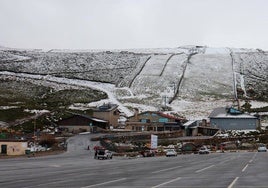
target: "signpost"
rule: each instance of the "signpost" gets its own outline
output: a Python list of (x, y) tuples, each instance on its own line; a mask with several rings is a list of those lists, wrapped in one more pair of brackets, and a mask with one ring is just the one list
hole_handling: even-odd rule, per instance
[(92, 122), (89, 123), (90, 129), (90, 133), (92, 133), (93, 132), (92, 127), (93, 129), (92, 125), (93, 126)]
[(158, 143), (158, 136), (157, 135), (153, 135), (152, 133), (151, 138), (151, 149), (157, 149)]

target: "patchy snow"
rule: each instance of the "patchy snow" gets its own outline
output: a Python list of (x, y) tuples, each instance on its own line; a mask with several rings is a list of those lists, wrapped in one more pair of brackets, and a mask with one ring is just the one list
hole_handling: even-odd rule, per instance
[[(100, 106), (104, 103), (113, 103), (119, 105), (119, 110), (123, 112), (128, 116), (133, 115), (132, 109), (137, 108), (141, 111), (152, 111), (161, 109), (161, 107), (166, 106), (170, 108), (171, 112), (175, 112), (189, 119), (203, 119), (207, 117), (214, 108), (219, 107), (231, 106), (234, 96), (233, 87), (234, 83), (245, 92), (250, 88), (264, 92), (267, 87), (267, 53), (252, 49), (245, 49), (213, 48), (205, 46), (198, 46), (190, 45), (176, 48), (142, 49), (106, 50), (51, 50), (47, 51), (37, 50), (17, 50), (18, 52), (14, 54), (2, 47), (0, 51), (0, 57), (5, 60), (14, 62), (5, 63), (0, 64), (1, 70), (15, 71), (13, 72), (1, 71), (0, 75), (10, 76), (16, 79), (27, 80), (51, 87), (56, 90), (60, 90), (66, 88), (75, 88), (86, 87), (105, 92), (108, 96), (108, 99), (88, 104), (73, 104), (68, 108), (82, 110), (92, 107)], [(267, 103), (251, 101), (252, 108), (267, 106)], [(167, 104), (175, 95), (177, 90), (179, 92), (171, 104)], [(20, 64), (16, 60), (22, 61), (29, 60)], [(28, 74), (22, 73), (13, 73), (16, 72), (28, 72)], [(96, 80), (99, 82), (88, 81), (86, 80)], [(29, 56), (34, 58), (30, 62)], [(233, 52), (233, 57), (229, 54)], [(258, 88), (254, 87), (258, 84)]]
[(144, 104), (130, 103), (124, 103), (124, 105), (130, 107), (134, 109), (135, 108), (139, 109), (139, 112), (152, 111), (158, 111), (159, 109), (157, 107), (153, 106), (146, 105)]
[(11, 109), (20, 108), (17, 106), (0, 106), (0, 110), (6, 110)]
[(209, 48), (206, 48), (205, 54), (229, 54), (229, 50), (226, 48), (221, 48), (223, 47), (219, 48), (213, 48), (207, 47)]
[(83, 103), (76, 103), (71, 105), (67, 108), (69, 109), (74, 110), (84, 111), (89, 109), (88, 105), (87, 105)]
[(0, 75), (7, 75), (19, 77), (24, 78), (28, 78), (40, 80), (44, 80), (47, 82), (54, 82), (61, 83), (69, 85), (73, 85), (86, 87), (105, 92), (108, 95), (109, 101), (110, 102), (119, 106), (118, 109), (123, 112), (128, 116), (131, 116), (133, 113), (127, 108), (120, 103), (115, 97), (113, 93), (115, 90), (115, 86), (112, 84), (96, 82), (81, 80), (72, 79), (62, 78), (51, 76), (34, 75), (22, 73), (15, 73), (4, 71), (5, 72), (0, 72)]
[[(268, 102), (264, 102), (252, 100), (250, 100), (249, 103), (251, 104), (251, 108), (260, 108), (268, 106)], [(246, 103), (244, 102), (246, 101), (241, 100), (243, 101), (239, 101), (241, 102), (241, 106)]]
[(26, 109), (23, 111), (35, 114), (40, 114), (49, 113), (49, 111), (47, 110), (32, 110)]
[(244, 75), (241, 75), (240, 73), (240, 77), (241, 83), (240, 84), (242, 89), (244, 93), (245, 98), (247, 96), (246, 92), (245, 83)]
[(209, 99), (206, 101), (192, 101), (183, 99), (181, 100), (177, 100), (172, 103), (172, 105), (171, 105), (173, 110), (170, 112), (179, 112), (180, 115), (186, 117), (186, 119), (191, 120), (198, 120), (207, 118), (214, 108), (220, 107), (231, 106), (232, 104), (232, 102), (227, 100), (221, 99), (222, 100)]

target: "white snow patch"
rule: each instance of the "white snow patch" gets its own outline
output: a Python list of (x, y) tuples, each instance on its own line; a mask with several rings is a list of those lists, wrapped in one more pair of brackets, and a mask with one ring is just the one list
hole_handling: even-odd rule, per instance
[(158, 111), (159, 109), (153, 106), (146, 105), (133, 103), (124, 103), (125, 106), (128, 106), (132, 108), (136, 108), (140, 111), (138, 112), (153, 111)]
[(26, 109), (23, 111), (27, 112), (37, 114), (49, 113), (49, 111), (47, 110), (35, 110), (37, 109), (33, 110)]
[(230, 53), (228, 49), (226, 48), (213, 48), (207, 47), (205, 53), (206, 54), (229, 54)]
[(19, 106), (0, 106), (0, 110), (5, 110), (12, 109), (19, 108)]
[[(251, 104), (251, 108), (260, 108), (268, 106), (268, 102), (264, 102), (251, 100), (248, 102)], [(241, 102), (241, 107), (244, 103), (245, 105), (245, 101), (239, 101)]]

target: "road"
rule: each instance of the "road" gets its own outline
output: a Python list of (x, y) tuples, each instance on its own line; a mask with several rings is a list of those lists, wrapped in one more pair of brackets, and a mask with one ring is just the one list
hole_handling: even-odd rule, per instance
[(143, 188), (184, 187), (209, 187), (213, 188), (218, 187), (230, 188), (234, 187), (268, 187), (268, 165), (267, 161), (268, 157), (268, 153), (245, 152), (227, 153), (213, 153), (206, 155), (191, 154), (187, 155), (180, 155), (176, 157), (167, 157), (135, 158), (131, 159), (123, 157), (115, 157), (111, 160), (97, 160), (93, 159), (94, 152), (86, 150), (77, 154), (68, 152), (63, 154), (53, 156), (9, 159), (0, 160), (0, 187), (11, 188), (61, 187), (81, 188), (102, 187), (112, 187), (116, 188), (131, 187)]

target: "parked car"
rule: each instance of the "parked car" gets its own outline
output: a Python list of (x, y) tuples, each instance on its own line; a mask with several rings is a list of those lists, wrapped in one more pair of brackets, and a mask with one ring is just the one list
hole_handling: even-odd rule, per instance
[(177, 152), (173, 149), (168, 149), (166, 152), (166, 157), (177, 156)]
[(260, 145), (258, 148), (258, 152), (267, 152), (267, 147), (264, 145)]
[(113, 155), (111, 151), (103, 149), (100, 149), (95, 151), (95, 155), (94, 158), (97, 159), (112, 159)]
[(144, 150), (140, 152), (143, 157), (154, 157), (155, 155), (155, 151), (151, 150)]
[(210, 152), (206, 146), (202, 146), (199, 150), (199, 152), (197, 153), (202, 154), (209, 154)]

